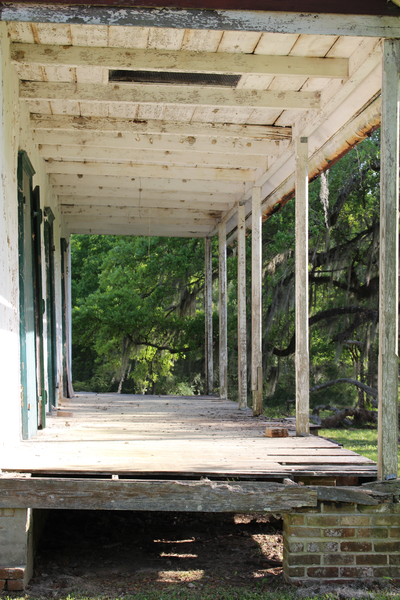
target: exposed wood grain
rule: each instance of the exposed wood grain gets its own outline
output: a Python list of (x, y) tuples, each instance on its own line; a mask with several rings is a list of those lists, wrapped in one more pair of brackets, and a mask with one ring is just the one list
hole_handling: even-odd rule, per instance
[(227, 399), (228, 395), (228, 375), (227, 371), (228, 365), (228, 350), (227, 346), (228, 342), (227, 319), (227, 264), (226, 241), (226, 223), (220, 223), (218, 236), (219, 240), (219, 377), (220, 399)]
[(214, 481), (190, 481), (100, 480), (48, 478), (21, 478), (0, 476), (0, 508), (21, 508), (25, 507), (45, 509), (65, 509), (136, 510), (198, 512), (289, 512), (294, 508), (317, 505), (317, 490), (305, 487), (300, 488), (272, 483), (256, 482), (229, 483)]
[(261, 207), (261, 188), (257, 187), (253, 187), (252, 194), (252, 309), (251, 313), (252, 317), (252, 379), (253, 401), (253, 415), (258, 416), (262, 414), (263, 387), (262, 368), (262, 253), (262, 230)]
[(379, 315), (378, 404), (378, 471), (379, 479), (384, 480), (389, 476), (396, 477), (398, 473), (398, 374), (399, 368), (398, 345), (398, 301), (399, 291), (398, 287), (399, 249), (399, 215), (398, 211), (399, 197), (399, 88), (400, 40), (384, 40), (382, 77), (381, 179), (380, 248)]
[(296, 345), (295, 359), (296, 381), (296, 435), (309, 435), (309, 340), (308, 325), (309, 321), (308, 310), (308, 180), (308, 138), (298, 137), (296, 151), (296, 163), (295, 238), (295, 319)]
[(109, 132), (120, 132), (140, 134), (166, 134), (184, 136), (206, 136), (212, 139), (219, 137), (250, 138), (255, 138), (275, 140), (291, 140), (291, 128), (259, 125), (238, 125), (226, 123), (218, 124), (190, 122), (192, 123), (179, 122), (175, 123), (157, 120), (142, 121), (131, 119), (80, 117), (74, 117), (66, 115), (31, 114), (31, 125), (34, 130), (42, 129), (47, 130), (56, 129), (60, 131)]
[(265, 433), (266, 437), (277, 438), (289, 437), (288, 429), (286, 428), (270, 427), (266, 427), (265, 429)]
[(194, 86), (171, 86), (127, 84), (111, 84), (107, 85), (59, 83), (53, 82), (24, 82), (20, 81), (20, 99), (25, 100), (44, 100), (51, 101), (71, 98), (75, 100), (97, 103), (115, 103), (168, 104), (195, 105), (202, 106), (261, 107), (286, 109), (318, 109), (320, 105), (320, 94), (316, 92), (309, 92), (263, 91), (230, 89)]
[(90, 48), (71, 46), (24, 44), (11, 44), (11, 60), (17, 63), (33, 65), (59, 67), (85, 67), (88, 63), (94, 66), (114, 70), (166, 70), (172, 72), (199, 72), (233, 74), (245, 74), (303, 75), (307, 77), (348, 77), (348, 60), (343, 58), (316, 58), (308, 56), (294, 55), (289, 57), (217, 52), (200, 52), (144, 49)]
[(359, 488), (341, 487), (321, 487), (323, 486), (317, 488), (318, 500), (351, 503), (363, 505), (377, 505), (384, 502), (389, 502), (393, 500), (393, 495), (390, 493), (386, 493)]

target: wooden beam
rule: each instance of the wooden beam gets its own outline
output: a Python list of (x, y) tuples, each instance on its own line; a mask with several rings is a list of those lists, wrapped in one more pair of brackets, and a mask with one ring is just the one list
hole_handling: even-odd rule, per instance
[(269, 512), (277, 513), (288, 512), (300, 506), (316, 507), (317, 503), (317, 491), (306, 486), (299, 487), (282, 485), (277, 483), (255, 482), (192, 481), (144, 480), (124, 480), (72, 478), (32, 478), (2, 475), (0, 479), (0, 508), (72, 509), (111, 510), (134, 510), (198, 512), (234, 512), (238, 513)]
[(267, 156), (243, 154), (235, 154), (204, 152), (182, 151), (163, 150), (125, 149), (123, 153), (120, 148), (89, 147), (85, 145), (80, 146), (76, 145), (71, 146), (65, 145), (45, 145), (39, 144), (39, 155), (46, 159), (66, 159), (96, 161), (105, 161), (122, 163), (131, 162), (138, 164), (158, 164), (172, 166), (196, 166), (246, 168), (260, 168), (266, 170), (268, 163)]
[(125, 84), (85, 84), (46, 82), (28, 82), (20, 81), (20, 100), (72, 100), (107, 104), (112, 102), (123, 103), (190, 105), (201, 106), (219, 106), (267, 108), (304, 110), (311, 109), (318, 109), (320, 105), (320, 92), (267, 91), (217, 88), (196, 86), (172, 86)]
[(210, 225), (218, 219), (221, 213), (208, 210), (202, 210), (164, 207), (149, 208), (142, 206), (131, 207), (127, 206), (116, 206), (112, 205), (106, 206), (100, 206), (95, 204), (86, 206), (74, 206), (62, 204), (61, 211), (63, 216), (79, 217), (102, 218), (114, 217), (144, 219), (164, 219), (166, 223), (170, 220), (177, 220), (177, 222), (184, 220), (195, 220), (204, 224), (205, 220)]
[(251, 313), (252, 317), (252, 379), (253, 401), (253, 415), (258, 416), (262, 414), (263, 406), (263, 384), (262, 361), (262, 247), (261, 188), (253, 186), (252, 195), (252, 309)]
[[(149, 236), (149, 229), (148, 224), (138, 225), (115, 224), (105, 221), (101, 223), (85, 223), (85, 224), (64, 220), (63, 222), (70, 233), (77, 234), (110, 235), (145, 236)], [(150, 225), (150, 237), (174, 237), (197, 238), (202, 238), (206, 236), (208, 232), (202, 227), (180, 227), (168, 225), (155, 225), (154, 223)]]
[(249, 182), (253, 182), (255, 177), (255, 172), (253, 169), (194, 167), (181, 167), (157, 165), (141, 165), (129, 164), (92, 162), (62, 161), (48, 160), (45, 165), (45, 173), (56, 174), (93, 175), (130, 177), (139, 178), (189, 179), (214, 181)]
[(184, 218), (180, 219), (177, 217), (151, 217), (149, 222), (149, 216), (128, 217), (123, 215), (114, 215), (99, 216), (93, 215), (94, 216), (66, 215), (63, 216), (64, 222), (70, 226), (73, 224), (91, 225), (95, 226), (99, 224), (106, 223), (118, 225), (137, 225), (143, 227), (148, 231), (149, 227), (154, 226), (163, 226), (173, 228), (195, 229), (198, 231), (203, 231), (206, 235), (214, 225), (217, 219), (203, 218)]
[(17, 64), (59, 67), (84, 67), (88, 65), (113, 70), (158, 71), (204, 73), (276, 75), (332, 78), (337, 77), (348, 77), (348, 58), (322, 58), (295, 56), (272, 56), (240, 53), (175, 51), (163, 49), (139, 49), (131, 48), (62, 46), (12, 43), (11, 48), (11, 60)]
[(238, 386), (239, 410), (247, 408), (247, 342), (246, 319), (246, 238), (245, 215), (245, 205), (240, 203), (237, 210), (238, 214), (238, 251), (237, 255), (238, 267), (238, 363)]
[(194, 152), (232, 154), (242, 156), (247, 155), (276, 156), (290, 145), (288, 140), (279, 141), (259, 138), (248, 138), (213, 136), (212, 134), (197, 136), (187, 128), (186, 134), (156, 134), (125, 132), (119, 132), (73, 131), (39, 129), (34, 131), (34, 141), (43, 147), (48, 146), (85, 146), (91, 151), (95, 148), (108, 148), (144, 151)]
[(91, 189), (91, 196), (82, 196), (75, 194), (67, 185), (70, 195), (65, 195), (61, 186), (54, 186), (52, 191), (57, 196), (61, 206), (78, 207), (96, 206), (103, 207), (153, 208), (186, 209), (191, 209), (201, 211), (213, 211), (215, 215), (220, 217), (224, 211), (229, 210), (231, 204), (227, 203), (219, 203), (206, 200), (207, 196), (202, 199), (195, 195), (193, 199), (176, 198), (177, 194), (174, 194), (175, 198), (171, 198), (166, 194), (159, 198), (156, 194), (152, 198), (149, 192), (142, 196), (126, 193), (121, 193), (122, 189), (116, 189), (113, 196), (113, 188), (107, 188), (105, 191), (111, 195), (96, 195), (95, 189)]
[(296, 152), (296, 180), (295, 223), (296, 232), (295, 249), (295, 335), (296, 341), (295, 358), (296, 380), (296, 436), (309, 436), (309, 340), (308, 323), (309, 319), (308, 310), (308, 140), (305, 136), (297, 139)]
[(290, 141), (292, 137), (291, 127), (285, 127), (261, 125), (248, 125), (224, 123), (202, 123), (198, 122), (178, 123), (159, 120), (141, 120), (104, 117), (77, 117), (69, 115), (55, 115), (31, 114), (30, 119), (32, 129), (36, 131), (56, 129), (59, 133), (63, 131), (106, 132), (129, 133), (150, 135), (161, 134), (176, 135), (184, 138), (190, 136), (188, 143), (193, 143), (198, 136), (209, 138), (216, 143), (219, 137), (227, 138), (231, 137), (240, 139), (255, 138), (262, 140), (282, 141), (286, 140)]
[(380, 268), (379, 337), (378, 382), (378, 479), (383, 480), (398, 477), (398, 385), (399, 364), (398, 349), (398, 294), (399, 246), (398, 239), (399, 233), (398, 214), (399, 200), (399, 90), (400, 40), (384, 39), (382, 78), (382, 115), (381, 138), (381, 205), (380, 228)]
[[(1, 20), (47, 23), (60, 23), (94, 25), (116, 25), (143, 27), (176, 28), (178, 23), (180, 28), (226, 31), (245, 31), (324, 35), (345, 35), (354, 36), (355, 31), (360, 36), (385, 37), (400, 38), (400, 26), (397, 14), (391, 15), (384, 12), (385, 16), (378, 13), (366, 14), (361, 8), (356, 15), (351, 7), (342, 0), (339, 6), (337, 2), (331, 2), (332, 11), (324, 12), (316, 11), (292, 12), (280, 9), (266, 10), (264, 4), (260, 3), (259, 10), (251, 13), (247, 3), (235, 9), (225, 8), (221, 10), (214, 8), (214, 2), (209, 7), (213, 10), (165, 8), (161, 11), (148, 8), (125, 7), (124, 11), (112, 6), (102, 7), (90, 6), (90, 9), (81, 7), (67, 7), (28, 5), (9, 5), (1, 7)], [(158, 8), (157, 0), (154, 5)]]
[(214, 386), (213, 361), (213, 322), (212, 317), (213, 313), (212, 304), (212, 290), (213, 286), (212, 267), (212, 242), (211, 238), (207, 237), (205, 239), (205, 289), (204, 293), (205, 315), (205, 360), (206, 382), (206, 394), (213, 394)]
[(76, 187), (77, 193), (79, 187), (84, 186), (122, 189), (160, 193), (170, 193), (174, 192), (183, 193), (197, 193), (201, 192), (215, 197), (220, 194), (226, 194), (239, 195), (239, 199), (245, 192), (245, 185), (243, 182), (211, 181), (192, 179), (194, 180), (170, 179), (166, 176), (161, 179), (156, 179), (139, 176), (140, 177), (132, 177), (128, 175), (122, 176), (84, 174), (81, 172), (68, 174), (60, 173), (49, 174), (49, 183), (53, 185)]
[(220, 399), (227, 399), (228, 395), (227, 384), (228, 355), (227, 348), (227, 267), (226, 244), (226, 223), (220, 223), (219, 226), (219, 372), (220, 394)]

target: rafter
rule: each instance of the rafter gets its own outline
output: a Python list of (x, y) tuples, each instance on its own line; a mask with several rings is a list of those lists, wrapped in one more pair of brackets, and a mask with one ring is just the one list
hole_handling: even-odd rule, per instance
[(288, 141), (280, 141), (253, 139), (197, 136), (193, 135), (188, 125), (185, 135), (165, 134), (143, 134), (127, 132), (122, 133), (116, 132), (108, 132), (98, 133), (94, 131), (68, 131), (46, 130), (35, 130), (34, 139), (36, 143), (43, 145), (69, 146), (73, 145), (77, 146), (82, 145), (95, 147), (159, 151), (190, 152), (206, 152), (228, 154), (247, 155), (276, 156), (290, 145)]
[(348, 77), (348, 60), (343, 58), (322, 58), (295, 56), (272, 56), (238, 53), (177, 51), (161, 49), (127, 49), (107, 47), (107, 48), (26, 44), (17, 44), (13, 43), (11, 47), (11, 55), (13, 62), (25, 65), (83, 67), (90, 65), (112, 70), (128, 69), (149, 71), (198, 72), (231, 74), (288, 75), (311, 77)]
[(120, 189), (114, 192), (113, 188), (100, 191), (107, 191), (112, 195), (107, 196), (96, 194), (96, 190), (91, 188), (91, 195), (79, 195), (74, 189), (60, 190), (60, 186), (53, 186), (53, 193), (57, 195), (60, 205), (80, 207), (96, 205), (98, 206), (142, 208), (152, 208), (167, 207), (173, 209), (192, 209), (209, 211), (213, 211), (221, 216), (224, 211), (228, 210), (234, 202), (216, 202), (211, 199), (207, 200), (202, 200), (197, 197), (190, 199), (184, 199), (175, 193), (175, 198), (166, 198), (160, 197), (150, 198), (150, 193), (141, 194), (134, 198), (127, 192), (124, 197)]
[(24, 100), (71, 100), (98, 103), (106, 103), (115, 102), (119, 103), (168, 104), (206, 106), (218, 106), (267, 108), (304, 110), (309, 109), (318, 109), (320, 105), (320, 92), (267, 91), (217, 88), (196, 86), (191, 87), (187, 86), (120, 84), (86, 84), (20, 81), (20, 98)]
[(121, 163), (132, 162), (136, 164), (159, 164), (173, 166), (177, 165), (244, 168), (242, 167), (268, 169), (268, 156), (231, 154), (204, 152), (147, 150), (128, 149), (123, 152), (117, 148), (109, 148), (81, 145), (46, 145), (39, 144), (39, 155), (46, 159), (68, 159), (81, 160), (108, 161)]
[(284, 140), (291, 140), (292, 136), (291, 127), (282, 127), (263, 125), (246, 125), (226, 123), (212, 123), (184, 122), (180, 123), (157, 120), (145, 120), (127, 119), (107, 117), (89, 117), (64, 115), (31, 114), (31, 128), (37, 131), (41, 129), (62, 131), (109, 132), (144, 134), (167, 134), (181, 136), (206, 136), (212, 140), (221, 137), (242, 139), (247, 138), (257, 138), (261, 141), (266, 139), (279, 141)]
[(118, 176), (125, 176), (139, 178), (153, 178), (190, 179), (214, 181), (251, 182), (255, 181), (255, 171), (251, 169), (244, 169), (234, 168), (230, 169), (202, 167), (171, 167), (159, 165), (143, 165), (112, 163), (88, 162), (62, 161), (51, 160), (46, 162), (45, 170), (48, 173), (95, 175)]

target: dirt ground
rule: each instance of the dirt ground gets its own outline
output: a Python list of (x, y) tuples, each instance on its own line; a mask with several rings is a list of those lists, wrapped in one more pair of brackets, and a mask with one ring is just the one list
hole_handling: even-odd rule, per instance
[(162, 589), (174, 584), (182, 584), (182, 590), (201, 590), (203, 586), (223, 587), (276, 590), (284, 586), (282, 572), (282, 520), (260, 515), (234, 515), (195, 513), (166, 513), (103, 511), (63, 511), (49, 511), (46, 525), (36, 557), (34, 574), (27, 591), (30, 596), (49, 598), (76, 593), (108, 597), (130, 595), (145, 590), (148, 585)]

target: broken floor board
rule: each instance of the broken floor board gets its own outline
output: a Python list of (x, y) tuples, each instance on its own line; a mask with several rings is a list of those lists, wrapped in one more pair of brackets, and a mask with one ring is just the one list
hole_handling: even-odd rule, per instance
[(251, 409), (239, 411), (236, 403), (212, 397), (140, 396), (109, 394), (99, 395), (91, 394), (78, 396), (62, 403), (62, 410), (73, 411), (72, 418), (48, 417), (46, 429), (40, 432), (34, 439), (23, 442), (0, 459), (0, 466), (3, 470), (48, 473), (116, 473), (152, 477), (195, 477), (206, 476), (217, 478), (240, 476), (247, 477), (282, 478), (292, 475), (324, 476), (357, 475), (374, 478), (376, 474), (375, 463), (323, 438), (313, 436), (307, 437), (265, 438), (265, 426), (273, 424), (265, 417), (253, 418)]

